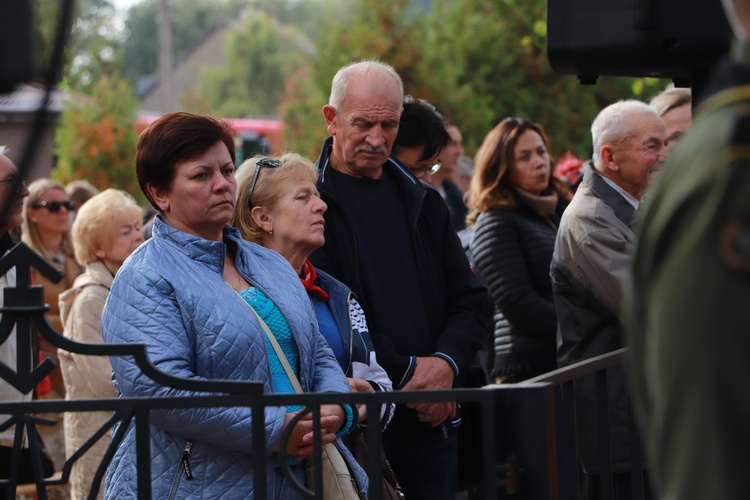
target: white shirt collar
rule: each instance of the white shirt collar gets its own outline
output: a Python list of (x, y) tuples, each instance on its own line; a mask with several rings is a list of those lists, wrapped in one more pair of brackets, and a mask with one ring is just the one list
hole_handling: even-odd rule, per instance
[(600, 173), (601, 176), (605, 182), (623, 196), (627, 202), (633, 206), (635, 210), (638, 210), (640, 201), (634, 197), (629, 193), (623, 189), (608, 177)]

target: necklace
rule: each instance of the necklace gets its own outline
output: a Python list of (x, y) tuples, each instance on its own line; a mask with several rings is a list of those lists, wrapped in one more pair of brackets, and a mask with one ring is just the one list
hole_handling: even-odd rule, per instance
[(231, 287), (237, 292), (239, 292), (242, 286), (242, 279), (238, 272), (237, 274), (237, 287), (234, 286), (230, 284)]
[[(226, 275), (230, 273), (225, 273), (225, 280), (235, 292), (239, 292), (242, 287), (242, 283), (243, 279), (239, 272), (236, 268), (232, 263), (232, 266), (227, 266), (227, 270), (231, 268), (232, 272), (236, 275), (237, 286), (235, 287), (230, 281), (230, 276)], [(230, 259), (232, 257), (229, 255), (227, 250), (225, 250), (225, 262), (232, 262)]]

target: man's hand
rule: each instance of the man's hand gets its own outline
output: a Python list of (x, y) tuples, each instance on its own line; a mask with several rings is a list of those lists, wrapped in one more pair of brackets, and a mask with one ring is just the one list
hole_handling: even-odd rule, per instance
[[(417, 357), (415, 369), (411, 378), (401, 390), (443, 390), (452, 388), (455, 373), (449, 363), (440, 357), (431, 356), (427, 357)], [(429, 423), (434, 427), (440, 425), (449, 417), (456, 417), (456, 402), (425, 402), (423, 403), (407, 403), (408, 407), (417, 410), (420, 421)]]

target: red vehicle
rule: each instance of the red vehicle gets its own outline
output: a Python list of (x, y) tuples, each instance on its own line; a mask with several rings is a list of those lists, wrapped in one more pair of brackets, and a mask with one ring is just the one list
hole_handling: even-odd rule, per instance
[[(236, 162), (238, 166), (244, 159), (256, 154), (268, 154), (275, 155), (280, 154), (282, 148), (284, 123), (280, 120), (275, 118), (218, 118), (231, 124), (235, 131)], [(136, 121), (136, 128), (139, 133), (161, 116), (157, 115), (140, 115)]]

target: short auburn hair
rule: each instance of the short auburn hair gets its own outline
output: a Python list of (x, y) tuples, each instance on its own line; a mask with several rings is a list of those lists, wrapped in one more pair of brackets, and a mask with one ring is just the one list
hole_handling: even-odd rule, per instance
[(234, 140), (235, 130), (226, 122), (210, 117), (181, 112), (164, 114), (143, 131), (138, 140), (135, 159), (136, 175), (140, 188), (153, 207), (161, 213), (161, 210), (148, 192), (148, 186), (160, 190), (168, 191), (172, 183), (177, 163), (192, 160), (202, 155), (218, 142), (222, 142), (227, 148), (234, 163), (236, 161)]

